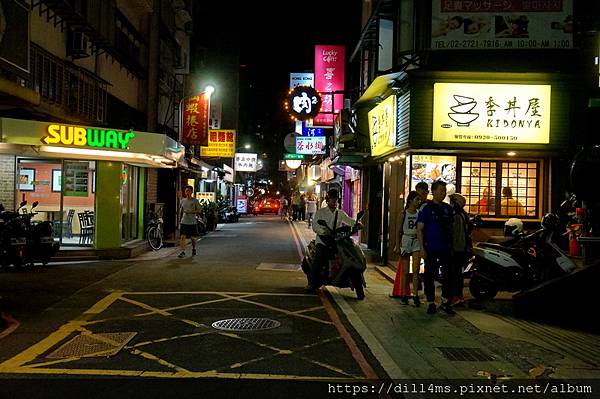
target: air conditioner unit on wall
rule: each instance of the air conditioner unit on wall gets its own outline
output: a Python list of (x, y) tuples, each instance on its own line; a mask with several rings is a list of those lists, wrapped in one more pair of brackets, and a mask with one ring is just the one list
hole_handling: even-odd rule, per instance
[(67, 55), (75, 59), (84, 58), (90, 56), (89, 42), (87, 36), (83, 32), (73, 31), (69, 31), (67, 41)]

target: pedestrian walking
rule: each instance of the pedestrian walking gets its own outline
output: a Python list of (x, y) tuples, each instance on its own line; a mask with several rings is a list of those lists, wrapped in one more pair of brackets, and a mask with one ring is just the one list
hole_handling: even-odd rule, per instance
[(292, 218), (295, 222), (298, 218), (298, 214), (300, 199), (300, 197), (298, 193), (293, 193), (295, 194), (292, 194), (291, 202), (292, 212)]
[(197, 220), (196, 216), (202, 212), (202, 209), (198, 199), (192, 197), (193, 189), (191, 185), (185, 186), (184, 195), (185, 197), (181, 200), (180, 207), (181, 218), (180, 221), (180, 244), (181, 252), (178, 257), (182, 258), (186, 256), (185, 251), (187, 237), (191, 240), (192, 248), (192, 256), (196, 256), (196, 243), (198, 235)]
[[(449, 285), (444, 282), (444, 277), (451, 263), (452, 230), (453, 218), (453, 208), (442, 201), (446, 195), (446, 182), (438, 181), (432, 183), (432, 191), (433, 199), (427, 202), (419, 211), (417, 225), (417, 234), (421, 250), (421, 257), (425, 260), (424, 289), (428, 303), (427, 314), (434, 314), (437, 310), (435, 299), (435, 280), (442, 274), (442, 297), (447, 300), (452, 296)], [(449, 303), (443, 302), (440, 308), (450, 315), (454, 313)]]
[(305, 194), (302, 194), (300, 197), (299, 201), (298, 214), (298, 218), (300, 221), (304, 221), (306, 216), (306, 198)]
[(306, 208), (307, 218), (308, 228), (312, 227), (312, 222), (314, 218), (314, 216), (317, 210), (317, 200), (315, 195), (311, 194), (306, 202)]
[[(403, 304), (408, 304), (409, 298), (412, 296), (415, 306), (420, 306), (420, 301), (418, 291), (419, 284), (420, 256), (420, 247), (417, 235), (417, 222), (421, 197), (417, 191), (411, 191), (407, 196), (405, 209), (401, 217), (400, 225), (400, 230), (397, 236), (397, 241), (394, 250), (400, 254), (393, 288), (392, 297), (400, 297)], [(411, 257), (412, 259), (412, 279), (413, 287), (411, 292), (409, 276)]]
[(466, 202), (465, 197), (457, 193), (450, 195), (450, 204), (453, 208), (454, 212), (454, 216), (452, 238), (452, 260), (448, 277), (450, 289), (448, 303), (452, 306), (456, 305), (464, 301), (463, 293), (464, 287), (463, 271), (466, 264), (472, 253), (472, 245), (471, 234), (473, 230), (473, 226), (468, 215), (464, 209)]

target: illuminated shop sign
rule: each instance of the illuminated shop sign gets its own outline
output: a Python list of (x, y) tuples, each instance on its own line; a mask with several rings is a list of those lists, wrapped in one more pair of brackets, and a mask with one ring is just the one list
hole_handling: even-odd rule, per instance
[(371, 155), (376, 157), (396, 148), (396, 96), (392, 95), (387, 98), (374, 108), (368, 112), (369, 128), (371, 143)]
[(70, 146), (106, 148), (115, 149), (128, 149), (128, 145), (131, 139), (135, 138), (136, 133), (129, 131), (106, 130), (95, 128), (89, 128), (52, 124), (47, 127), (46, 135), (42, 138), (42, 142), (46, 144), (58, 144)]
[(433, 141), (454, 142), (477, 142), (519, 144), (531, 143), (544, 144), (549, 143), (551, 85), (487, 84), (434, 83)]
[(303, 126), (302, 129), (302, 136), (311, 137), (318, 137), (325, 136), (325, 133), (324, 128), (311, 127), (307, 126)]
[(321, 97), (317, 91), (313, 88), (308, 86), (298, 86), (290, 90), (285, 102), (285, 108), (290, 114), (292, 118), (302, 121), (312, 119), (318, 114), (322, 103)]
[(326, 137), (322, 136), (312, 137), (296, 136), (296, 154), (303, 154), (312, 155), (325, 154), (326, 141)]

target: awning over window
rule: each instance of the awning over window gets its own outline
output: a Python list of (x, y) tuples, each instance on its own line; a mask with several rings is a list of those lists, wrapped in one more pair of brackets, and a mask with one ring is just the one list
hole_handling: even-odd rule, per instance
[(389, 73), (391, 74), (382, 75), (374, 79), (362, 96), (354, 103), (354, 108), (361, 108), (370, 105), (371, 108), (391, 94), (394, 83), (404, 80), (406, 73), (404, 72)]

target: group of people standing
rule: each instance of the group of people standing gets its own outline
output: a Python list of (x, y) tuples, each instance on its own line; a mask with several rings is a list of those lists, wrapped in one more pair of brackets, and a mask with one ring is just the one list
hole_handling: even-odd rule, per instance
[[(472, 247), (470, 236), (472, 228), (468, 215), (464, 209), (466, 201), (462, 195), (456, 193), (449, 196), (450, 204), (444, 202), (446, 195), (446, 184), (440, 180), (431, 184), (432, 199), (428, 201), (429, 188), (426, 182), (421, 182), (406, 196), (406, 205), (401, 217), (400, 229), (397, 239), (395, 250), (400, 255), (392, 297), (400, 297), (403, 303), (407, 305), (411, 296), (416, 306), (420, 306), (419, 287), (419, 275), (421, 259), (423, 259), (425, 266), (423, 278), (424, 292), (428, 304), (427, 313), (432, 314), (437, 312), (435, 285), (436, 279), (442, 283), (442, 292), (443, 302), (439, 308), (449, 314), (454, 314), (453, 306), (463, 301), (463, 283), (462, 270), (470, 255)], [(412, 292), (410, 286), (410, 261), (412, 257)]]
[[(318, 208), (317, 198), (315, 194), (304, 194), (294, 193), (291, 198), (291, 212), (290, 216), (293, 221), (307, 221), (309, 229), (312, 225), (313, 220)], [(281, 209), (284, 210), (284, 203), (287, 207), (288, 200), (283, 195), (280, 199)]]

